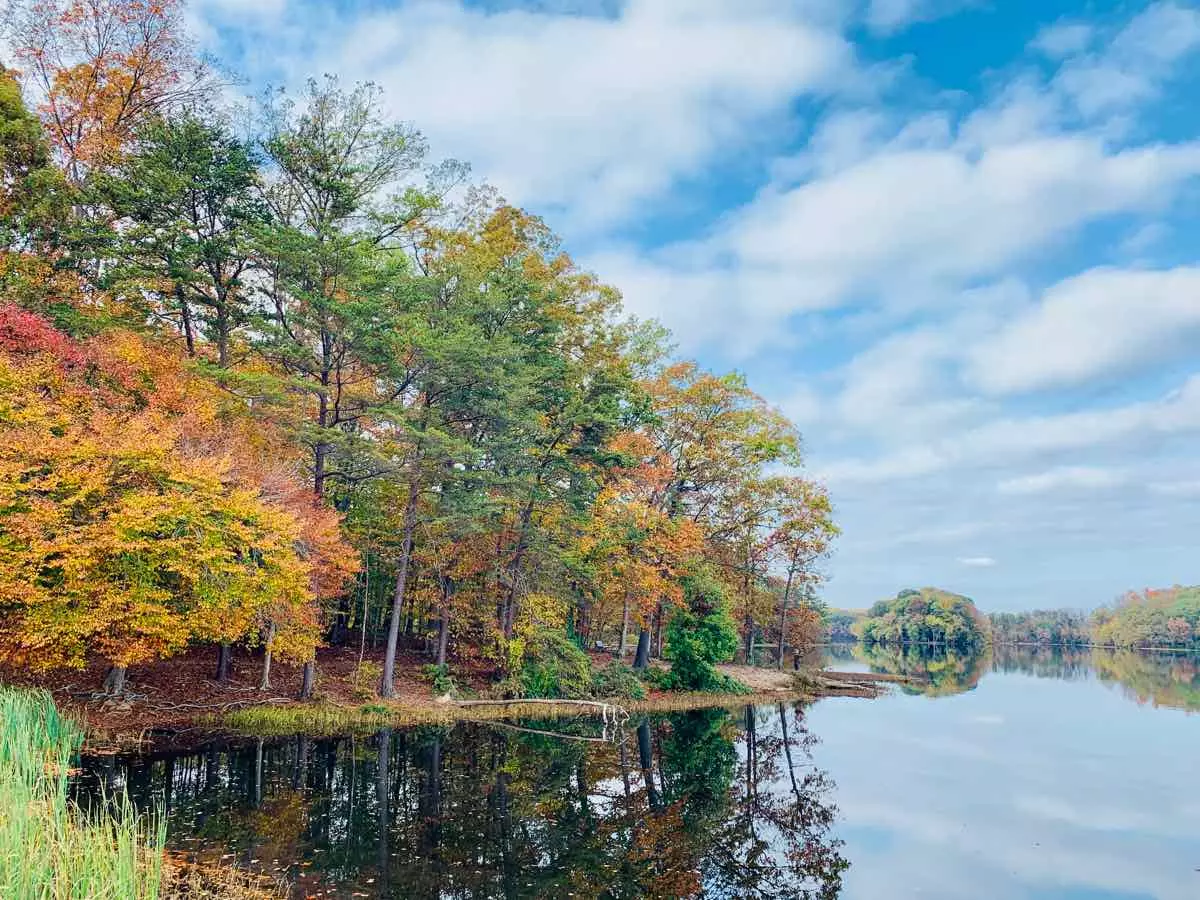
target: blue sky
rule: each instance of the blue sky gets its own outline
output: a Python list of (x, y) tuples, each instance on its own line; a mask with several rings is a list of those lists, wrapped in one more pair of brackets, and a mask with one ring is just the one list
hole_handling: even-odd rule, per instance
[(253, 87), (291, 85), (322, 71), (381, 84), (392, 112), (424, 130), (436, 155), (462, 159), (508, 198), (544, 216), (577, 259), (623, 291), (630, 312), (659, 318), (673, 330), (681, 352), (717, 369), (737, 368), (803, 428), (810, 473), (828, 482), (845, 533), (829, 569), (828, 600), (862, 607), (905, 586), (937, 585), (969, 594), (988, 610), (1097, 605), (1128, 588), (1200, 582), (1200, 205), (1200, 6), (1193, 2), (1089, 2), (1085, 0), (413, 0), (323, 3), (306, 0), (195, 0), (190, 15), (198, 40)]

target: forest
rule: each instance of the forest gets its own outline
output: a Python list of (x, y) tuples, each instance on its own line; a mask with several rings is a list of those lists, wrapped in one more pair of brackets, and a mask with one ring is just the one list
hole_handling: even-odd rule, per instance
[[(820, 621), (809, 606), (837, 529), (825, 487), (801, 475), (800, 434), (737, 373), (714, 373), (674, 356), (663, 328), (622, 314), (619, 292), (573, 262), (547, 224), (472, 179), (465, 163), (435, 159), (417, 127), (388, 117), (379, 89), (326, 76), (241, 106), (188, 41), (178, 0), (23, 1), (10, 4), (4, 28), (12, 64), (0, 77), (0, 664), (36, 670), (107, 663), (106, 691), (119, 695), (140, 664), (210, 646), (216, 679), (228, 679), (231, 647), (256, 648), (265, 690), (274, 658), (302, 664), (298, 696), (315, 692), (318, 647), (352, 646), (381, 696), (392, 696), (399, 652), (414, 652), (444, 673), (451, 664), (488, 672), (512, 696), (539, 692), (548, 665), (589, 666), (583, 652), (602, 645), (643, 670), (657, 656), (673, 661), (679, 687), (711, 687), (714, 661), (819, 635)], [(382, 649), (378, 664), (362, 660), (368, 640)]]
[(962, 650), (983, 647), (991, 639), (987, 621), (969, 598), (935, 588), (924, 588), (919, 590), (909, 589), (899, 592), (894, 599), (881, 601), (873, 605), (856, 627), (859, 637), (864, 643), (899, 644), (940, 644)]
[(866, 612), (829, 609), (825, 615), (825, 636), (830, 641), (862, 640), (868, 643), (956, 643), (964, 633), (970, 635), (967, 643), (1024, 644), (1061, 647), (1102, 647), (1124, 649), (1200, 648), (1200, 587), (1176, 587), (1128, 592), (1111, 604), (1098, 607), (1091, 613), (1067, 609), (1038, 610), (981, 615), (969, 599), (933, 588), (903, 591), (893, 600), (878, 603)]

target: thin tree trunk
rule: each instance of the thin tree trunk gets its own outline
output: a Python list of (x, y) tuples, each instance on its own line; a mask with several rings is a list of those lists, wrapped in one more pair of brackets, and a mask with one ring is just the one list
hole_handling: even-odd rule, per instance
[(629, 620), (630, 618), (630, 600), (627, 592), (624, 599), (622, 623), (617, 655), (619, 660), (623, 662), (627, 649)]
[(502, 626), (504, 636), (506, 640), (512, 637), (514, 622), (519, 573), (528, 544), (528, 533), (534, 505), (531, 499), (522, 510), (520, 518), (520, 528), (517, 545), (510, 568), (510, 582), (506, 598)]
[(302, 700), (311, 699), (315, 684), (315, 658), (304, 663), (302, 674), (302, 681), (298, 697)]
[(786, 622), (788, 602), (795, 572), (795, 568), (790, 566), (788, 570), (788, 574), (780, 609), (780, 615), (779, 626), (780, 630), (779, 637), (778, 669), (782, 670), (784, 665), (784, 655), (786, 636)]
[(362, 613), (360, 625), (360, 650), (358, 660), (359, 667), (361, 667), (365, 656), (366, 636), (368, 608), (368, 603), (370, 584), (370, 569), (369, 550), (365, 555), (365, 567), (363, 598)]
[(272, 659), (272, 648), (276, 627), (274, 622), (270, 622), (268, 626), (267, 638), (265, 644), (265, 650), (263, 667), (259, 690), (264, 691), (270, 687), (270, 675)]
[(405, 511), (403, 537), (400, 562), (389, 625), (383, 672), (380, 688), (380, 697), (389, 698), (394, 697), (394, 681), (395, 661), (398, 643), (400, 622), (406, 596), (407, 583), (416, 518), (418, 494), (418, 486), (415, 478), (410, 481), (408, 498)]
[(195, 356), (195, 345), (194, 328), (190, 308), (185, 297), (181, 286), (177, 283), (175, 287), (175, 297), (179, 306), (187, 353), (190, 356)]
[(216, 320), (216, 330), (218, 357), (218, 364), (220, 368), (226, 368), (228, 363), (230, 336), (228, 305), (226, 298), (223, 293), (218, 305)]
[(215, 676), (216, 681), (223, 684), (229, 682), (231, 674), (231, 644), (228, 642), (222, 642), (219, 646), (218, 661)]
[(449, 619), (450, 615), (448, 605), (444, 605), (440, 611), (439, 631), (436, 658), (436, 666), (444, 666), (446, 662), (449, 628)]

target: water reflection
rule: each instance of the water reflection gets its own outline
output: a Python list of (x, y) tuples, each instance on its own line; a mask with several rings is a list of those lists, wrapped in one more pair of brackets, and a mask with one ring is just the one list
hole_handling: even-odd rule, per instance
[(904, 675), (914, 680), (899, 687), (906, 693), (930, 696), (948, 696), (975, 689), (986, 672), (1024, 675), (1062, 681), (1097, 680), (1138, 703), (1191, 711), (1200, 711), (1200, 657), (1192, 653), (1143, 652), (1025, 645), (996, 645), (974, 654), (964, 654), (951, 648), (927, 645), (894, 646), (841, 643), (825, 648), (825, 663), (839, 667), (856, 666), (875, 672)]
[(830, 778), (811, 763), (814, 742), (800, 709), (782, 705), (741, 711), (703, 710), (631, 723), (617, 743), (592, 741), (588, 723), (545, 725), (569, 733), (564, 738), (477, 725), (384, 731), (370, 738), (309, 739), (218, 747), (187, 755), (92, 761), (79, 782), (81, 797), (94, 802), (103, 786), (126, 785), (136, 804), (149, 807), (160, 797), (167, 805), (170, 845), (205, 859), (232, 858), (247, 869), (288, 876), (297, 896), (452, 897), (659, 897), (836, 898), (847, 863), (832, 832), (835, 819)]
[(1200, 791), (1193, 763), (1200, 719), (1165, 707), (1197, 711), (1197, 656), (1054, 650), (1050, 648), (996, 646), (990, 656), (968, 665), (928, 649), (905, 652), (839, 648), (837, 666), (873, 667), (883, 671), (938, 671), (950, 673), (928, 690), (946, 695), (934, 700), (897, 691), (870, 703), (840, 699), (818, 702), (809, 712), (809, 725), (823, 739), (815, 758), (837, 780), (838, 832), (852, 865), (845, 874), (840, 900), (874, 900), (881, 897), (922, 897), (938, 900), (979, 897), (995, 900), (1189, 900), (1200, 897)]
[(990, 670), (992, 662), (991, 649), (986, 647), (977, 652), (967, 652), (943, 646), (929, 645), (910, 645), (898, 646), (878, 644), (842, 643), (827, 647), (829, 662), (837, 664), (857, 663), (873, 672), (904, 676), (910, 680), (898, 686), (903, 693), (931, 696), (949, 696), (974, 689), (985, 673)]

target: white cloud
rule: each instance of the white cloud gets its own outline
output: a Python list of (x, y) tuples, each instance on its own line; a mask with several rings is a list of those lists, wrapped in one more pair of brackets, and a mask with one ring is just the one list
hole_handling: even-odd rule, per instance
[(1110, 488), (1123, 484), (1125, 479), (1121, 473), (1099, 468), (1079, 466), (1070, 466), (1004, 480), (997, 487), (1000, 493), (1025, 496), (1038, 495), (1061, 490), (1082, 490), (1091, 491)]
[(961, 557), (957, 559), (958, 563), (964, 567), (981, 569), (992, 568), (998, 565), (997, 560), (991, 557), (985, 556), (978, 556), (976, 557)]
[(626, 294), (633, 310), (660, 316), (689, 345), (727, 338), (737, 324), (737, 343), (731, 349), (747, 352), (778, 339), (787, 318), (797, 313), (836, 307), (860, 296), (881, 294), (893, 302), (934, 297), (1047, 252), (1091, 221), (1123, 213), (1152, 210), (1169, 199), (1174, 189), (1200, 172), (1200, 143), (1109, 151), (1099, 139), (1080, 135), (1033, 139), (982, 150), (957, 145), (922, 149), (885, 149), (833, 175), (784, 190), (767, 188), (750, 205), (727, 217), (708, 239), (665, 248), (652, 255), (611, 254), (594, 260)]
[(1095, 35), (1095, 27), (1083, 22), (1061, 21), (1042, 29), (1030, 44), (1032, 48), (1052, 59), (1060, 59), (1078, 54), (1089, 48)]
[(1129, 271), (1106, 268), (1096, 269), (1056, 284), (1045, 292), (1042, 301), (975, 349), (970, 362), (971, 379), (985, 392), (993, 394), (1017, 393), (1084, 383), (1125, 373), (1172, 358), (1194, 346), (1200, 335), (1200, 268), (1183, 267), (1165, 271)]
[(866, 22), (869, 28), (877, 33), (888, 34), (899, 30), (916, 22), (932, 20), (950, 14), (968, 6), (974, 5), (979, 0), (871, 0), (866, 12)]
[(832, 484), (875, 484), (899, 479), (914, 478), (964, 466), (979, 468), (991, 465), (1009, 465), (1040, 456), (1068, 453), (1150, 437), (1158, 439), (1175, 434), (1200, 432), (1200, 375), (1194, 375), (1178, 389), (1157, 400), (1137, 402), (1111, 409), (1095, 409), (1066, 414), (1000, 418), (946, 436), (934, 435), (922, 443), (914, 443), (875, 459), (846, 459), (826, 464), (819, 472)]
[(1134, 18), (1098, 53), (1075, 57), (1067, 62), (1055, 80), (1055, 87), (1070, 99), (1084, 116), (1092, 116), (1146, 101), (1158, 95), (1161, 84), (1171, 73), (1176, 63), (1200, 47), (1200, 10), (1169, 2), (1155, 3)]
[(839, 34), (783, 0), (732, 3), (715, 0), (629, 0), (614, 16), (557, 14), (516, 9), (489, 11), (457, 2), (411, 2), (356, 19), (323, 43), (321, 60), (329, 69), (380, 83), (399, 115), (416, 122), (438, 149), (466, 159), (511, 199), (551, 213), (558, 227), (601, 227), (626, 219), (663, 194), (680, 178), (700, 173), (710, 163), (764, 136), (796, 97), (838, 89), (854, 81), (852, 50)]

